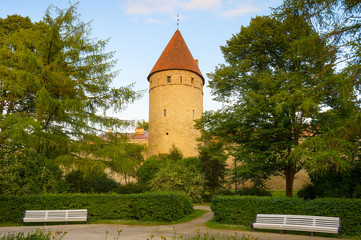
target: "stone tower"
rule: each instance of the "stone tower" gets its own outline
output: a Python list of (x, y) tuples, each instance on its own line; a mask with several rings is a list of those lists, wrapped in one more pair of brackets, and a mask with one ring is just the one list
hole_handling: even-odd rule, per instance
[(161, 153), (169, 153), (170, 149), (173, 145), (180, 149), (185, 157), (196, 156), (198, 155), (196, 138), (200, 137), (200, 133), (194, 127), (194, 120), (199, 119), (203, 111), (203, 91), (204, 79), (198, 67), (198, 61), (193, 58), (179, 30), (177, 30), (166, 47), (148, 76), (149, 86), (149, 156)]

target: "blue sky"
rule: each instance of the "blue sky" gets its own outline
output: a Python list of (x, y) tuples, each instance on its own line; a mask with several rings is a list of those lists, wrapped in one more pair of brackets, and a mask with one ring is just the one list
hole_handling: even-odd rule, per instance
[[(240, 27), (248, 25), (252, 17), (270, 14), (270, 8), (279, 6), (283, 0), (79, 0), (78, 12), (84, 22), (92, 21), (92, 33), (90, 37), (103, 40), (111, 38), (106, 51), (116, 51), (115, 57), (118, 61), (116, 69), (121, 71), (113, 82), (114, 86), (122, 86), (135, 83), (134, 90), (146, 90), (143, 98), (130, 105), (121, 113), (108, 113), (121, 119), (136, 120), (148, 120), (148, 109), (149, 101), (147, 76), (156, 62), (177, 28), (177, 13), (180, 17), (179, 28), (194, 58), (199, 60), (199, 67), (206, 80), (204, 91), (204, 110), (215, 110), (221, 108), (222, 104), (212, 100), (211, 91), (208, 86), (207, 73), (213, 72), (216, 66), (225, 62), (219, 47), (226, 44), (227, 40), (240, 31)], [(0, 17), (5, 19), (8, 15), (17, 14), (30, 17), (34, 21), (41, 20), (47, 8), (52, 4), (63, 9), (69, 7), (69, 1), (65, 0), (1, 0)]]

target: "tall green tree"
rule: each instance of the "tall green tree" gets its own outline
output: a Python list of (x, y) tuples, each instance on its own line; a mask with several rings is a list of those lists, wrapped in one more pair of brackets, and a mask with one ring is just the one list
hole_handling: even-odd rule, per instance
[[(77, 10), (78, 3), (63, 10), (50, 5), (42, 20), (38, 22), (31, 22), (30, 18), (14, 15), (0, 20), (0, 153), (4, 151), (4, 164), (15, 163), (7, 152), (12, 149), (16, 149), (21, 152), (30, 150), (40, 155), (38, 159), (57, 159), (61, 165), (75, 167), (73, 160), (81, 163), (77, 165), (89, 169), (89, 172), (101, 171), (112, 163), (111, 167), (120, 170), (119, 158), (109, 161), (105, 155), (101, 162), (89, 156), (90, 151), (94, 151), (93, 156), (99, 148), (92, 148), (90, 144), (109, 148), (109, 144), (104, 144), (107, 140), (99, 136), (103, 129), (116, 129), (120, 127), (129, 125), (129, 122), (106, 116), (108, 110), (118, 112), (125, 108), (127, 104), (140, 97), (141, 93), (133, 91), (131, 86), (116, 88), (111, 85), (117, 73), (114, 69), (116, 61), (113, 52), (104, 52), (109, 40), (93, 40), (90, 35), (91, 26), (80, 19)], [(123, 152), (122, 159), (126, 162), (131, 158)], [(123, 145), (119, 145), (119, 151), (126, 149)], [(37, 161), (42, 165), (45, 161)], [(122, 164), (122, 170), (126, 164)]]
[(221, 47), (226, 63), (218, 66), (214, 73), (209, 74), (211, 87), (216, 100), (224, 103), (224, 109), (214, 112), (207, 112), (202, 119), (203, 126), (214, 136), (226, 141), (230, 147), (230, 152), (240, 163), (242, 176), (251, 179), (260, 185), (270, 174), (282, 174), (286, 179), (286, 195), (292, 197), (293, 183), (295, 174), (304, 167), (304, 160), (298, 147), (303, 139), (308, 137), (313, 131), (311, 121), (316, 118), (322, 107), (327, 104), (327, 97), (324, 93), (327, 88), (331, 88), (333, 84), (333, 78), (326, 78), (333, 73), (331, 66), (335, 56), (327, 50), (327, 45), (314, 30), (310, 24), (305, 21), (303, 17), (289, 15), (281, 21), (269, 16), (253, 18), (248, 27), (241, 27), (241, 31), (228, 40), (226, 46)]
[(42, 21), (31, 23), (29, 19), (18, 16), (10, 16), (5, 19), (0, 19), (0, 56), (2, 60), (0, 64), (0, 127), (1, 145), (25, 144), (42, 151), (71, 151), (79, 147), (80, 140), (89, 141), (93, 139), (99, 134), (99, 129), (120, 126), (125, 123), (101, 113), (110, 109), (118, 111), (124, 108), (126, 104), (136, 99), (140, 95), (127, 87), (113, 88), (111, 84), (117, 72), (112, 70), (116, 62), (113, 58), (114, 52), (107, 53), (103, 51), (108, 41), (90, 39), (90, 24), (81, 21), (76, 11), (77, 4), (63, 10), (50, 5)]
[[(360, 99), (361, 41), (361, 4), (359, 1), (347, 0), (314, 0), (309, 1), (303, 0), (298, 1), (292, 0), (285, 0), (283, 5), (275, 9), (275, 15), (281, 19), (290, 14), (301, 16), (314, 26), (324, 40), (332, 44), (332, 48), (328, 50), (337, 52), (338, 59), (335, 64), (339, 73), (336, 86), (328, 91), (329, 97), (329, 104), (330, 109), (324, 112), (318, 123), (318, 128), (314, 137), (309, 139), (303, 143), (305, 151), (311, 166), (308, 169), (314, 174), (321, 174), (331, 171), (342, 171), (347, 169), (358, 162), (361, 156), (361, 103)], [(332, 162), (343, 162), (343, 164), (332, 164)]]
[(208, 144), (200, 145), (199, 148), (199, 159), (202, 164), (202, 169), (204, 173), (205, 177), (205, 185), (210, 191), (211, 195), (213, 195), (217, 189), (222, 188), (225, 182), (226, 172), (226, 167), (227, 155), (225, 154), (225, 150), (222, 142), (209, 142)]

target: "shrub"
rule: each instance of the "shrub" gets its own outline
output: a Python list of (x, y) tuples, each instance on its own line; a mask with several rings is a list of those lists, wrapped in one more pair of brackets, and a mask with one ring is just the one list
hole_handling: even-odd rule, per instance
[(302, 198), (307, 199), (315, 199), (316, 197), (349, 198), (361, 198), (361, 161), (356, 161), (351, 167), (351, 168), (341, 172), (332, 169), (322, 175), (310, 175), (311, 179), (311, 184), (305, 186), (299, 191), (297, 195)]
[(297, 192), (297, 196), (306, 200), (311, 200), (316, 198), (316, 190), (314, 185), (312, 184), (308, 184), (304, 186), (302, 186), (304, 187)]
[(214, 220), (221, 223), (232, 224), (238, 224), (248, 226), (254, 221), (256, 214), (278, 214), (301, 215), (312, 215), (321, 216), (340, 217), (342, 224), (342, 232), (348, 235), (361, 235), (361, 200), (357, 199), (334, 199), (330, 198), (322, 199), (317, 199), (310, 201), (306, 201), (301, 199), (285, 198), (257, 197), (247, 196), (248, 197), (232, 196), (217, 196), (212, 199), (211, 208), (214, 213)]
[(69, 192), (74, 193), (105, 193), (116, 192), (121, 185), (112, 179), (111, 179), (104, 173), (96, 175), (85, 176), (80, 170), (74, 170), (67, 175), (66, 174), (65, 181)]
[(183, 195), (176, 193), (161, 193), (130, 194), (119, 195), (117, 194), (64, 194), (17, 196), (0, 196), (0, 201), (2, 204), (0, 211), (0, 223), (9, 222), (20, 223), (25, 210), (42, 210), (65, 209), (88, 209), (89, 219), (132, 219), (144, 221), (170, 222), (182, 218), (193, 211), (192, 205), (190, 199)]
[(202, 194), (204, 190), (204, 181), (205, 183), (204, 175), (198, 171), (196, 167), (192, 165), (187, 166), (183, 165), (181, 161), (178, 162), (170, 161), (160, 168), (160, 169), (155, 175), (153, 179), (150, 182), (150, 189), (157, 191), (178, 191), (185, 194), (191, 198), (195, 202), (201, 202), (202, 198)]
[(243, 188), (237, 191), (237, 194), (241, 196), (272, 196), (272, 193), (269, 191), (265, 189), (258, 187), (254, 186), (256, 187), (247, 188)]
[(199, 233), (196, 235), (192, 237), (186, 237), (184, 238), (181, 236), (176, 239), (189, 240), (258, 240), (258, 237), (255, 237), (247, 235), (239, 235), (236, 233), (232, 234), (231, 236), (225, 235), (220, 235), (219, 233), (215, 235), (212, 235), (207, 232), (202, 235)]
[(66, 232), (58, 231), (53, 234), (52, 232), (48, 232), (46, 233), (38, 229), (36, 232), (30, 232), (25, 235), (25, 234), (21, 232), (16, 234), (14, 233), (10, 233), (5, 235), (0, 238), (0, 240), (58, 240), (63, 239), (64, 235), (65, 237)]
[(62, 187), (61, 172), (58, 166), (52, 165), (50, 160), (44, 154), (38, 153), (35, 149), (23, 147), (25, 148), (1, 149), (0, 154), (0, 195), (16, 195), (49, 193), (50, 192), (55, 193), (63, 190)]
[(145, 161), (138, 169), (136, 172), (136, 176), (138, 183), (145, 184), (149, 184), (149, 181), (154, 178), (155, 174), (159, 171), (160, 166), (164, 161), (165, 160), (160, 160), (155, 157), (151, 157)]
[(129, 184), (121, 185), (116, 189), (116, 193), (121, 194), (126, 194), (139, 193), (143, 193), (149, 191), (149, 187), (147, 185), (136, 183), (127, 183)]

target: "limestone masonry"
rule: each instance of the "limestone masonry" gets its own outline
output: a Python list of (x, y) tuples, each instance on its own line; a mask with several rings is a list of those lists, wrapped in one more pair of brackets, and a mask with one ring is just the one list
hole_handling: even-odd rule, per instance
[(194, 120), (199, 119), (203, 111), (203, 91), (204, 79), (198, 67), (198, 63), (192, 56), (179, 30), (177, 30), (163, 52), (148, 76), (149, 86), (149, 137), (148, 141), (149, 149), (149, 156), (161, 153), (169, 153), (169, 150), (174, 146), (181, 150), (185, 158), (198, 155), (196, 139), (200, 136), (200, 132), (194, 129)]

